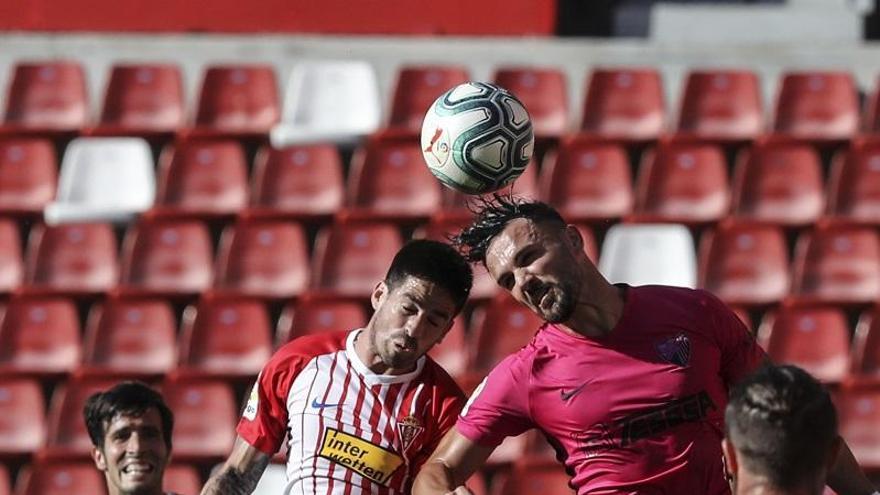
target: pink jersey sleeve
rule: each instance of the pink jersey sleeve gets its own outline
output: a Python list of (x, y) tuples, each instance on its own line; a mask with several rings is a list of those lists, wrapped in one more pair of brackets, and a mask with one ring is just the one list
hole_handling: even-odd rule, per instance
[(530, 417), (528, 393), (528, 381), (531, 358), (524, 350), (519, 353), (508, 357), (496, 366), (475, 390), (462, 411), (456, 424), (456, 428), (459, 433), (478, 444), (489, 447), (495, 447), (501, 443), (505, 437), (518, 435), (533, 427)]
[(721, 362), (720, 371), (722, 379), (729, 389), (769, 359), (766, 354), (757, 343), (755, 338), (735, 313), (715, 296), (708, 292), (703, 291), (703, 300), (708, 309), (721, 353)]

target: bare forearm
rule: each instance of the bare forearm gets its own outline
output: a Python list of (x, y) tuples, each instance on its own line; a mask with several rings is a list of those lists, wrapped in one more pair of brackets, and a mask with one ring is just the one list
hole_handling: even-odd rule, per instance
[(255, 467), (244, 472), (240, 471), (233, 467), (225, 466), (216, 474), (210, 478), (202, 490), (201, 495), (248, 495), (252, 493), (256, 487), (260, 479), (265, 468), (268, 464), (268, 459), (259, 462)]
[(844, 444), (841, 449), (839, 456), (828, 476), (827, 483), (835, 492), (841, 495), (871, 495), (876, 489), (870, 482), (860, 469), (854, 456), (848, 446)]
[(437, 460), (431, 460), (425, 464), (419, 472), (414, 482), (412, 495), (443, 495), (454, 490), (458, 484), (455, 482), (452, 471), (441, 461)]

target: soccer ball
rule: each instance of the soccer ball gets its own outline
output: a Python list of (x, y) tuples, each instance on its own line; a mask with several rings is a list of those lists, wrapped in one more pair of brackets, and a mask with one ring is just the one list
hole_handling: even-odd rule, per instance
[(424, 158), (431, 172), (446, 186), (467, 194), (483, 194), (497, 190), (516, 179), (525, 169), (532, 156), (534, 144), (533, 130), (527, 110), (515, 96), (499, 86), (482, 82), (467, 82), (454, 87), (439, 97), (427, 111), (421, 131), (421, 147)]

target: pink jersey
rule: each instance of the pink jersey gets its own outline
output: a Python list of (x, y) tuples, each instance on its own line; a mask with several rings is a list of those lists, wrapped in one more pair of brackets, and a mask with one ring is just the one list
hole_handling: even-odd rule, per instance
[(475, 391), (455, 426), (462, 435), (482, 445), (496, 446), (507, 436), (517, 435), (531, 428), (538, 428), (552, 441), (572, 478), (572, 486), (581, 494), (729, 494), (729, 488), (723, 476), (720, 442), (723, 434), (723, 414), (729, 388), (767, 358), (740, 320), (715, 297), (704, 291), (659, 286), (629, 287), (621, 320), (607, 337), (593, 339), (574, 335), (547, 323), (526, 347), (502, 361)]
[(421, 358), (413, 372), (403, 375), (379, 375), (371, 372), (354, 351), (357, 330), (349, 333), (331, 333), (299, 338), (281, 348), (263, 369), (254, 388), (237, 429), (239, 436), (256, 448), (269, 455), (278, 451), (284, 440), (288, 439), (287, 479), (286, 494), (407, 494), (413, 478), (448, 429), (452, 427), (464, 401), (462, 392), (452, 379), (428, 357)]

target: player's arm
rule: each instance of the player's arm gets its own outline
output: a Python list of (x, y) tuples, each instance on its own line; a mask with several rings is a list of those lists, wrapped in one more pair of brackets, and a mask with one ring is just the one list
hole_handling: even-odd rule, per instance
[(494, 448), (482, 446), (459, 433), (456, 429), (452, 428), (443, 438), (437, 448), (419, 472), (413, 486), (413, 495), (445, 495), (451, 493), (459, 494), (470, 493), (463, 486), (473, 473), (482, 466)]
[(861, 470), (853, 454), (845, 442), (842, 442), (841, 450), (834, 465), (828, 474), (827, 483), (838, 495), (870, 495), (876, 493), (876, 489), (871, 483)]
[(229, 457), (219, 471), (210, 478), (201, 491), (201, 495), (245, 495), (253, 492), (270, 461), (270, 456), (254, 447), (238, 435)]

